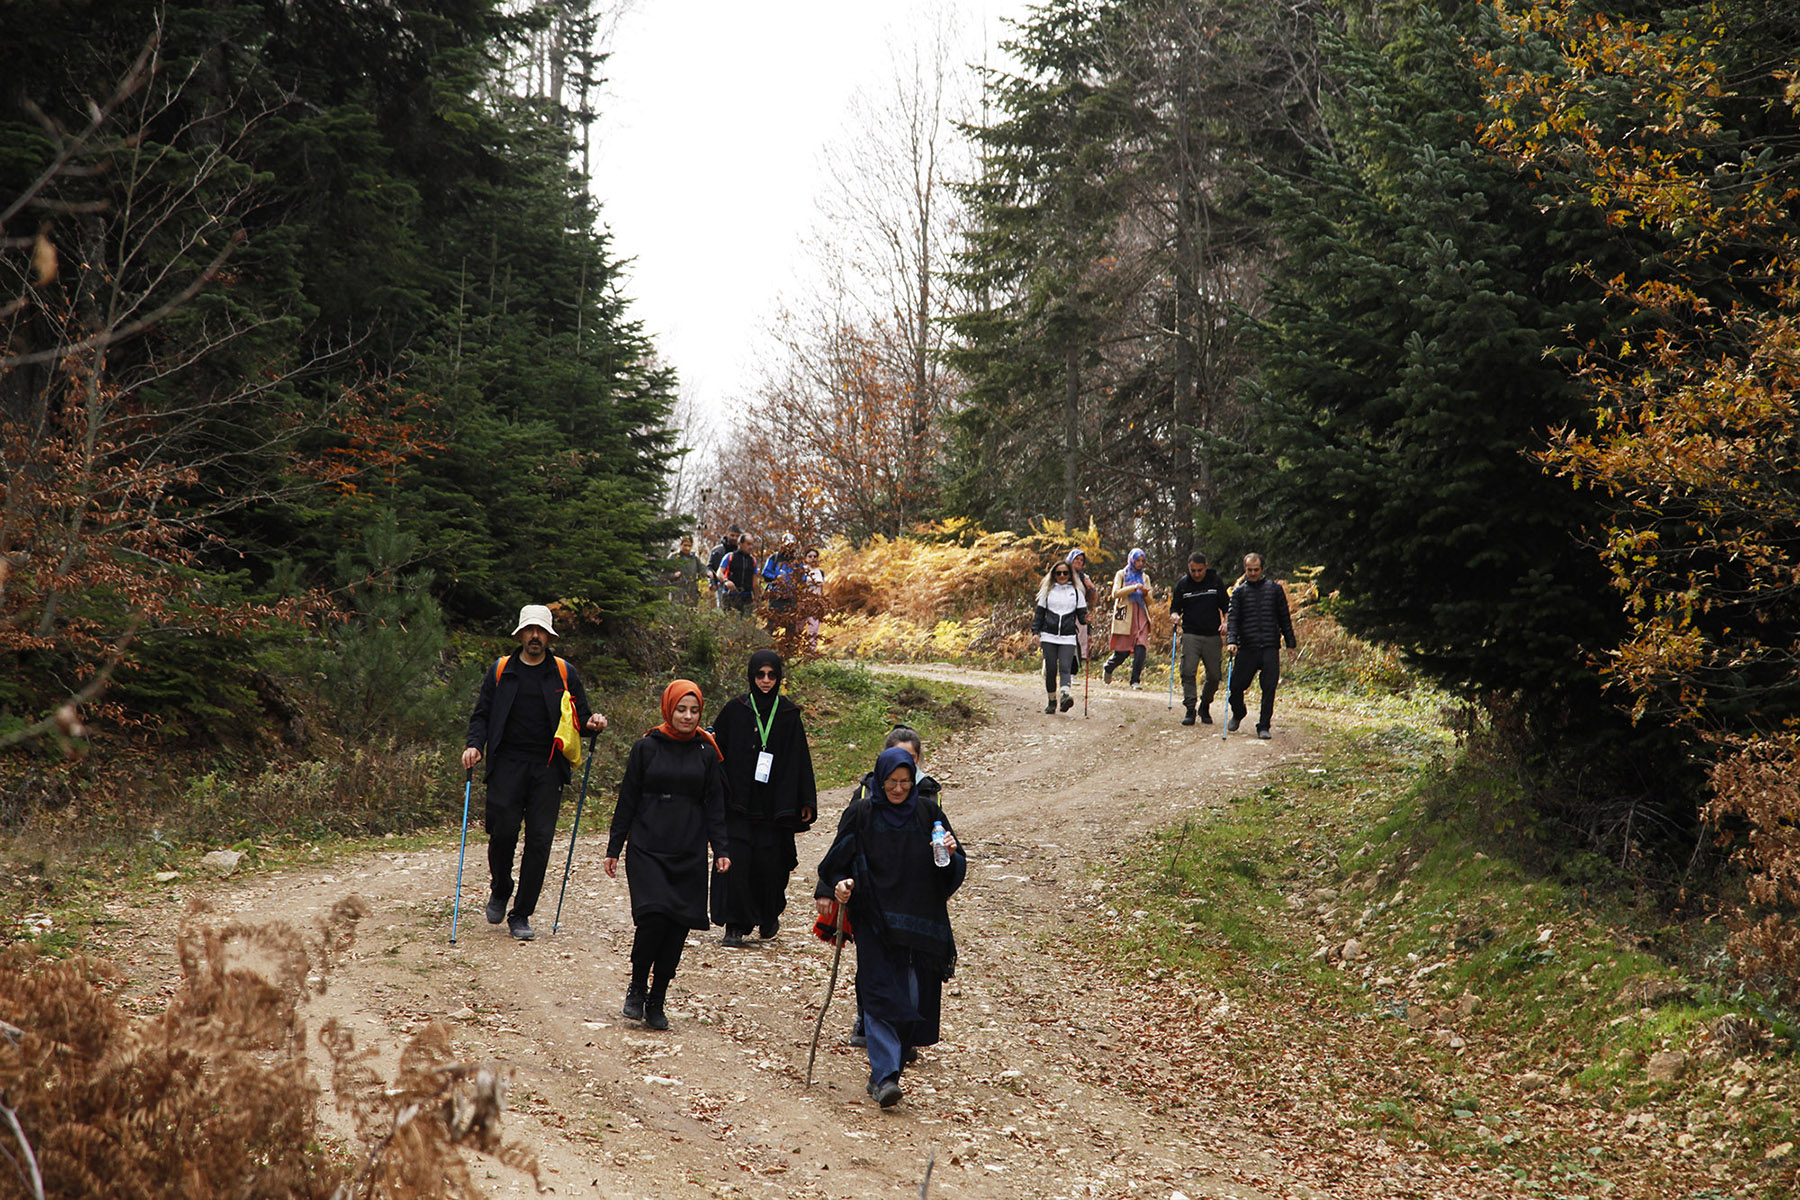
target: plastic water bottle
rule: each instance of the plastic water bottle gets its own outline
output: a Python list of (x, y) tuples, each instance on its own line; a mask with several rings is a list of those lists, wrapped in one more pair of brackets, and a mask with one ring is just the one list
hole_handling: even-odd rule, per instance
[(948, 866), (951, 860), (951, 855), (947, 840), (947, 831), (941, 821), (935, 821), (931, 833), (931, 840), (933, 859), (936, 866), (941, 867)]

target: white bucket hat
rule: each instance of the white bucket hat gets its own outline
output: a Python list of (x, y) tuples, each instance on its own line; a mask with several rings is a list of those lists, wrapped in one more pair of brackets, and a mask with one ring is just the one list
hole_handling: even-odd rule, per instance
[(541, 627), (552, 636), (556, 636), (550, 609), (542, 605), (525, 605), (520, 611), (517, 625), (511, 635), (516, 636), (527, 627), (534, 625)]

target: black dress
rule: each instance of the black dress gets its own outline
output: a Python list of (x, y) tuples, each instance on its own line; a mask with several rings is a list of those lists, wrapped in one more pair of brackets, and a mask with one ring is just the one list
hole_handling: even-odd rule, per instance
[(772, 756), (769, 780), (755, 780), (757, 757), (765, 750), (757, 714), (750, 703), (753, 694), (767, 717), (769, 696), (752, 692), (731, 701), (719, 713), (713, 731), (724, 757), (727, 838), (731, 847), (732, 869), (715, 886), (712, 895), (712, 923), (744, 932), (760, 926), (773, 926), (786, 905), (786, 884), (798, 861), (794, 834), (810, 827), (817, 809), (816, 781), (799, 706), (778, 694), (766, 749)]
[(625, 866), (634, 922), (648, 915), (662, 915), (693, 929), (707, 928), (708, 879), (712, 875), (708, 844), (714, 857), (735, 857), (728, 847), (724, 815), (724, 774), (718, 756), (701, 737), (679, 742), (654, 729), (635, 743), (628, 759), (608, 837), (607, 857), (616, 858), (629, 843)]

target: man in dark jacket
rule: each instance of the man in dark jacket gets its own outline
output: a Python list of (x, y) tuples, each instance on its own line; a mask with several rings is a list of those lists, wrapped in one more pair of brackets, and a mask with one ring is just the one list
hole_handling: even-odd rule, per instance
[(716, 574), (723, 559), (735, 549), (742, 530), (734, 523), (729, 526), (727, 532), (721, 536), (720, 543), (712, 549), (707, 562), (706, 571), (714, 602), (715, 609), (722, 609), (724, 589)]
[[(1211, 725), (1210, 705), (1221, 680), (1221, 636), (1224, 618), (1229, 606), (1229, 595), (1220, 577), (1209, 568), (1205, 554), (1196, 550), (1189, 557), (1186, 575), (1175, 583), (1171, 592), (1171, 614), (1181, 621), (1180, 666), (1185, 712), (1182, 725), (1195, 725), (1197, 701), (1200, 722)], [(1206, 672), (1204, 691), (1197, 695), (1196, 680), (1197, 668), (1203, 661)]]
[[(577, 726), (591, 733), (606, 729), (607, 718), (591, 711), (580, 676), (573, 666), (548, 654), (549, 639), (555, 636), (551, 614), (545, 605), (523, 606), (514, 633), (520, 640), (520, 651), (486, 667), (468, 728), (462, 762), (467, 771), (486, 758), (485, 829), (489, 836), (490, 896), (484, 912), (491, 925), (505, 919), (512, 937), (526, 941), (536, 936), (529, 922), (542, 888), (560, 809), (562, 790), (572, 776), (569, 760), (553, 745), (565, 686), (572, 698)], [(522, 824), (525, 835), (516, 898), (513, 891), (512, 863)], [(505, 911), (509, 897), (514, 901), (511, 913)]]
[(1243, 697), (1252, 676), (1258, 674), (1261, 700), (1257, 737), (1268, 740), (1280, 670), (1279, 647), (1283, 641), (1290, 650), (1298, 648), (1285, 591), (1278, 582), (1264, 577), (1262, 556), (1252, 553), (1244, 557), (1245, 577), (1232, 592), (1226, 637), (1226, 652), (1235, 655), (1228, 683), (1228, 702), (1231, 712), (1227, 730), (1235, 731), (1248, 711)]

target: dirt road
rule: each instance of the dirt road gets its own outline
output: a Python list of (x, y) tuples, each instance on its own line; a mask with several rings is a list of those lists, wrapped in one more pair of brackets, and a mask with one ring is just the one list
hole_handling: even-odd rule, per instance
[[(953, 745), (927, 747), (925, 768), (945, 783), (944, 802), (971, 857), (968, 882), (951, 904), (962, 958), (945, 1000), (945, 1039), (904, 1075), (905, 1102), (884, 1113), (865, 1096), (866, 1060), (847, 1045), (851, 950), (829, 1015), (812, 1088), (803, 1087), (807, 1050), (831, 949), (810, 936), (811, 874), (835, 822), (834, 807), (803, 840), (784, 930), (768, 944), (727, 951), (715, 932), (691, 938), (669, 1002), (673, 1030), (657, 1035), (619, 1017), (631, 931), (625, 884), (600, 871), (609, 788), (591, 795), (558, 933), (553, 936), (554, 878), (537, 915), (538, 940), (519, 944), (483, 921), (485, 839), (472, 834), (458, 946), (446, 944), (456, 849), (380, 854), (326, 872), (255, 878), (207, 888), (219, 915), (306, 921), (353, 892), (371, 907), (353, 956), (313, 1005), (313, 1023), (334, 1015), (388, 1053), (424, 1021), (449, 1020), (464, 1058), (500, 1060), (517, 1070), (507, 1133), (536, 1150), (546, 1184), (562, 1197), (913, 1197), (935, 1152), (930, 1197), (1324, 1197), (1289, 1168), (1297, 1149), (1281, 1124), (1200, 1083), (1171, 1116), (1130, 1084), (1159, 1052), (1138, 1011), (1146, 980), (1109, 978), (1053, 945), (1095, 937), (1096, 919), (1123, 900), (1106, 889), (1098, 872), (1143, 832), (1218, 801), (1286, 759), (1310, 753), (1305, 713), (1279, 710), (1273, 741), (1180, 724), (1163, 691), (1094, 686), (1090, 715), (1044, 716), (1037, 678), (918, 667), (909, 672), (975, 684), (988, 694), (997, 719)], [(123, 913), (130, 968), (149, 984), (171, 972), (168, 936), (180, 907), (163, 903)], [(530, 1180), (498, 1165), (478, 1168), (491, 1195), (530, 1193)], [(567, 842), (559, 838), (552, 869), (559, 880)], [(1196, 985), (1194, 1012), (1213, 1003)]]

